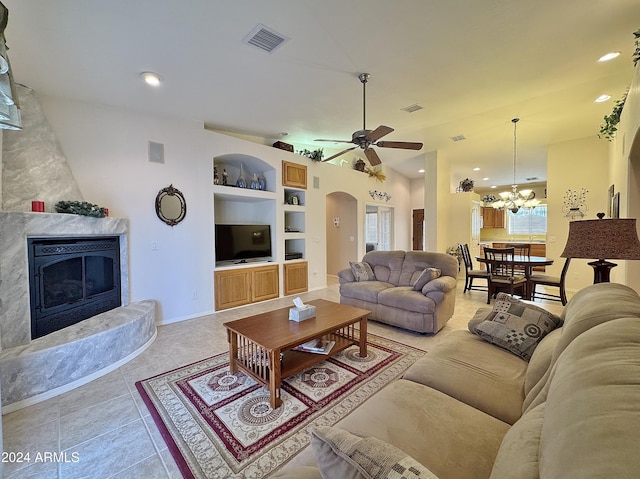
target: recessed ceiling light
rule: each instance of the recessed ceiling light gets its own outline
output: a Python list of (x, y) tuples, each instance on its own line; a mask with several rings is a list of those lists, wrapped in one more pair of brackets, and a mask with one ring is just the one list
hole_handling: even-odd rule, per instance
[(160, 75), (156, 73), (152, 72), (144, 72), (140, 74), (140, 76), (144, 82), (151, 86), (158, 87), (162, 81), (162, 79)]
[(425, 173), (425, 169), (419, 169), (418, 172), (421, 173)]
[(602, 56), (598, 59), (598, 62), (606, 62), (614, 59), (618, 57), (622, 53), (619, 51), (615, 51), (617, 52), (610, 52)]
[(487, 177), (482, 178), (483, 181), (487, 181), (491, 178)]
[(595, 99), (594, 102), (599, 103), (607, 101), (610, 99), (611, 99), (611, 95), (606, 94), (602, 94)]
[(490, 188), (493, 189), (497, 188), (497, 185), (491, 185)]
[(479, 167), (475, 167), (474, 169), (473, 167), (473, 171), (480, 171), (480, 168)]

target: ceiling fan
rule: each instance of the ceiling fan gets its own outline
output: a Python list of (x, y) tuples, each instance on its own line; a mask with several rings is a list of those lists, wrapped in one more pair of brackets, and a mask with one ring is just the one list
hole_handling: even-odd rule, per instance
[(374, 130), (366, 130), (366, 84), (370, 77), (370, 73), (360, 73), (359, 78), (363, 86), (363, 129), (352, 133), (352, 140), (341, 140), (317, 139), (314, 141), (322, 141), (342, 143), (354, 143), (356, 146), (348, 148), (330, 157), (324, 159), (321, 161), (328, 161), (344, 154), (358, 147), (364, 150), (364, 153), (372, 166), (376, 166), (381, 164), (381, 160), (372, 146), (384, 148), (394, 148), (414, 150), (419, 150), (423, 147), (423, 143), (413, 142), (387, 141), (377, 141), (382, 137), (394, 131), (394, 129), (387, 126), (381, 125)]

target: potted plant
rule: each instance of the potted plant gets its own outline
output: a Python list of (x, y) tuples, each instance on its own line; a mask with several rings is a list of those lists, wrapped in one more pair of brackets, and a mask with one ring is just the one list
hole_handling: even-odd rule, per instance
[(474, 181), (468, 178), (467, 178), (459, 182), (459, 190), (463, 192), (472, 192), (473, 190), (474, 185)]
[(323, 148), (319, 148), (317, 149), (312, 151), (307, 149), (300, 150), (298, 153), (312, 160), (313, 161), (321, 161), (323, 156)]
[(364, 171), (371, 177), (375, 178), (377, 181), (382, 183), (386, 180), (386, 176), (380, 167), (371, 167), (367, 166)]

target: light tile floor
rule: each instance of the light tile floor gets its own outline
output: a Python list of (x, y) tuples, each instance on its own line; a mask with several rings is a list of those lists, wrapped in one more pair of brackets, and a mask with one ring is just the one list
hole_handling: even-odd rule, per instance
[[(114, 371), (85, 385), (54, 398), (3, 416), (3, 438), (4, 452), (29, 453), (31, 463), (3, 462), (3, 477), (11, 479), (136, 478), (178, 478), (182, 477), (147, 409), (135, 388), (135, 382), (228, 350), (223, 322), (264, 311), (289, 306), (292, 298), (282, 298), (277, 300), (221, 312), (199, 318), (158, 327), (157, 338), (152, 345), (136, 358)], [(373, 322), (369, 322), (369, 332), (426, 350), (439, 342), (453, 330), (466, 328), (467, 323), (479, 306), (486, 306), (486, 292), (477, 291), (462, 293), (463, 282), (459, 283), (454, 316), (438, 334), (431, 336), (414, 333)], [(304, 301), (321, 298), (339, 302), (338, 288), (333, 280), (327, 288), (300, 295)], [(544, 301), (542, 305), (553, 312), (560, 313), (562, 306), (558, 303)]]

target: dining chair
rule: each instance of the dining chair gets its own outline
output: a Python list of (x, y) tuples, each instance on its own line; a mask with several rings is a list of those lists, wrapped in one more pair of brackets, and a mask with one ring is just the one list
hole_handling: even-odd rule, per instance
[[(507, 243), (503, 246), (506, 248), (514, 248), (514, 255), (529, 258), (531, 250), (531, 244), (517, 243)], [(522, 265), (515, 265), (515, 272), (521, 274), (526, 274), (526, 267)]]
[[(556, 301), (560, 301), (565, 306), (567, 302), (565, 284), (565, 280), (571, 259), (572, 258), (566, 258), (560, 277), (556, 277), (542, 274), (532, 274), (529, 278), (529, 285), (532, 301), (536, 298), (545, 299)], [(536, 292), (536, 285), (541, 285), (555, 287), (559, 287), (559, 294), (557, 295), (546, 292)]]
[(474, 279), (483, 279), (488, 281), (488, 271), (486, 270), (473, 268), (473, 263), (468, 244), (459, 244), (458, 246), (461, 252), (465, 266), (465, 284), (463, 293), (473, 289), (475, 290), (486, 291), (489, 286), (473, 286)]
[(512, 297), (517, 290), (522, 298), (526, 295), (527, 281), (526, 275), (515, 272), (514, 253), (514, 248), (486, 248), (485, 246), (484, 251), (488, 267), (488, 287), (487, 304), (489, 304), (492, 297), (495, 297), (496, 293), (500, 291), (508, 292)]

